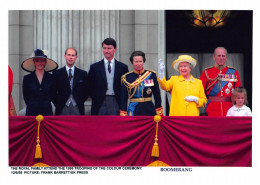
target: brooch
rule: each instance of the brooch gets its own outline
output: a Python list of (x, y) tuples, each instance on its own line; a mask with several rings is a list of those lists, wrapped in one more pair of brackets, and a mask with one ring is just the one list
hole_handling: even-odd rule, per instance
[(149, 96), (152, 92), (152, 91), (149, 87), (146, 92)]

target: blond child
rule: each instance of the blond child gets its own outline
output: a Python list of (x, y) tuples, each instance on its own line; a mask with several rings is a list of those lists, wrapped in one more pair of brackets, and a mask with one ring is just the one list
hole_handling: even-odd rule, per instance
[(228, 111), (227, 114), (227, 116), (252, 116), (252, 113), (249, 107), (245, 106), (248, 104), (247, 97), (247, 93), (245, 88), (241, 87), (236, 87), (238, 88), (235, 88), (232, 94), (232, 97), (231, 97), (233, 105)]

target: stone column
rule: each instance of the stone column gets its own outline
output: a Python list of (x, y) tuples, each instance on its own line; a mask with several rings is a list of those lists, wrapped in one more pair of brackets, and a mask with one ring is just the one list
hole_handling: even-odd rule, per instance
[[(115, 10), (47, 10), (39, 11), (34, 11), (34, 44), (35, 48), (41, 48), (49, 51), (49, 57), (56, 61), (59, 65), (59, 67), (63, 67), (66, 63), (64, 59), (64, 53), (67, 47), (74, 47), (78, 52), (78, 59), (75, 64), (78, 67), (87, 71), (88, 71), (91, 64), (103, 58), (101, 42), (107, 37), (111, 37), (118, 41), (119, 41), (119, 11)], [(118, 52), (116, 57), (118, 58), (120, 52)]]
[(22, 70), (20, 66), (21, 66), (22, 61), (30, 56), (33, 50), (33, 11), (28, 11), (10, 10), (9, 13), (9, 64), (12, 69), (14, 76), (13, 83), (13, 87), (12, 94), (14, 101), (17, 114), (18, 114), (20, 109), (22, 109), (25, 105), (22, 94), (22, 84), (23, 76), (27, 73)]
[[(166, 62), (166, 56), (165, 58), (166, 53), (165, 38), (165, 18), (164, 11), (150, 10), (130, 10), (126, 11), (121, 9), (120, 14), (120, 39), (121, 49), (120, 54), (121, 60), (128, 64), (129, 70), (133, 70), (133, 67), (129, 60), (130, 55), (133, 51), (138, 50), (145, 52), (146, 56), (146, 62), (144, 66), (145, 68), (153, 70), (157, 72), (158, 70), (158, 59), (161, 58)], [(162, 104), (165, 109), (165, 91), (161, 91)]]
[[(158, 13), (158, 59), (162, 59), (164, 62), (165, 66), (167, 66), (166, 63), (166, 30), (165, 15), (165, 11), (163, 10), (159, 10)], [(161, 89), (162, 105), (164, 109), (164, 115), (166, 115), (166, 102), (167, 100), (166, 95), (166, 91), (165, 91)], [(166, 72), (165, 70), (165, 74), (166, 76)], [(158, 71), (159, 73), (159, 68)]]

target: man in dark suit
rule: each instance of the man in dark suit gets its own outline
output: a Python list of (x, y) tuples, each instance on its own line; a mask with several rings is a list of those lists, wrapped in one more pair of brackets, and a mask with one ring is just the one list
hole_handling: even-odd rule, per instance
[(55, 115), (84, 115), (85, 110), (84, 109), (84, 103), (88, 97), (87, 84), (87, 72), (78, 68), (74, 66), (75, 62), (77, 59), (77, 53), (76, 49), (72, 48), (68, 48), (65, 52), (64, 59), (65, 57), (66, 62), (66, 66), (54, 72), (55, 77), (56, 81), (56, 93), (54, 105), (56, 106)]
[(113, 38), (107, 38), (102, 42), (102, 46), (103, 52), (105, 58), (100, 61), (93, 64), (90, 67), (88, 78), (89, 89), (92, 100), (91, 113), (93, 115), (119, 115), (120, 96), (121, 90), (121, 76), (128, 72), (128, 66), (114, 59), (114, 55), (117, 49), (116, 42)]

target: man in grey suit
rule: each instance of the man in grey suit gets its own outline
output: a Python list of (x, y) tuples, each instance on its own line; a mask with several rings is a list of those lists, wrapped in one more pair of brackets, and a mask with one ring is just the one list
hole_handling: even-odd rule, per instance
[(106, 38), (102, 43), (102, 47), (103, 51), (104, 59), (91, 65), (89, 71), (88, 80), (90, 95), (92, 99), (91, 112), (92, 115), (119, 115), (120, 96), (121, 90), (121, 76), (128, 72), (128, 66), (122, 62), (118, 61), (113, 57), (117, 49), (116, 42), (113, 38)]

